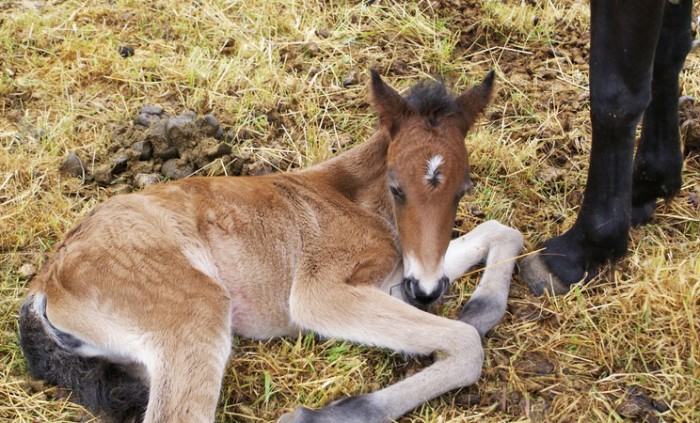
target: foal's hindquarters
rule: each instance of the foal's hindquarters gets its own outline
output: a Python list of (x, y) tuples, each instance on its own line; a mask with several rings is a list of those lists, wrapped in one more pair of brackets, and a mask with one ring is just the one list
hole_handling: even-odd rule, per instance
[[(169, 186), (150, 194), (122, 196), (108, 201), (94, 210), (69, 234), (52, 259), (34, 281), (21, 312), (20, 327), (22, 346), (34, 376), (75, 390), (80, 402), (114, 421), (136, 421), (157, 422), (213, 421), (220, 383), (231, 346), (231, 303), (229, 293), (214, 276), (196, 229), (197, 219), (188, 212), (194, 208), (190, 198), (184, 197), (179, 204), (186, 212), (173, 213), (169, 194), (181, 191), (181, 187)], [(114, 383), (114, 373), (120, 375), (119, 383)], [(48, 353), (43, 344), (50, 345)]]

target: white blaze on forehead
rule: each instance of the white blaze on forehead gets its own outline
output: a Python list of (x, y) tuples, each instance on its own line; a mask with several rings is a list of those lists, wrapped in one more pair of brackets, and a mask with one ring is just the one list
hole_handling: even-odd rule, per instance
[(436, 185), (442, 182), (443, 176), (439, 169), (444, 163), (444, 158), (440, 155), (435, 155), (427, 161), (427, 171), (425, 176), (425, 180), (434, 185)]

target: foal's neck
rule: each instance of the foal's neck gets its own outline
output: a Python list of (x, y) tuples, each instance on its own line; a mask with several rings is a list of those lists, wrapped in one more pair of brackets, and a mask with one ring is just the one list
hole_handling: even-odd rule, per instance
[(340, 155), (309, 170), (319, 181), (330, 185), (344, 196), (366, 210), (379, 214), (394, 226), (394, 216), (386, 179), (387, 165), (387, 153), (390, 141), (389, 136), (385, 130), (380, 129), (371, 136), (369, 140)]

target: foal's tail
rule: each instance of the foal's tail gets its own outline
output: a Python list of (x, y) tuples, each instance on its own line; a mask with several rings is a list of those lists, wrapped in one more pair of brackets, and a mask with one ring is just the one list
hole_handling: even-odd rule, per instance
[(149, 389), (140, 379), (128, 373), (124, 368), (101, 357), (84, 357), (77, 354), (74, 350), (81, 345), (81, 341), (68, 334), (62, 332), (53, 327), (46, 317), (46, 300), (42, 293), (29, 295), (21, 307), (19, 322), (20, 341), (23, 352), (30, 365), (30, 373), (34, 378), (43, 379), (52, 384), (73, 390), (78, 402), (94, 413), (114, 422), (141, 422), (147, 406)]

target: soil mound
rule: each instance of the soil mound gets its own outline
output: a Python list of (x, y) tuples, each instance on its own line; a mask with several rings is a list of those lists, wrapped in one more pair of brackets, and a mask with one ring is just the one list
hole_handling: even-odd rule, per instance
[(96, 159), (96, 164), (88, 166), (84, 160), (75, 153), (70, 153), (61, 166), (61, 171), (68, 175), (82, 178), (85, 183), (95, 183), (102, 186), (108, 186), (118, 182), (140, 188), (165, 180), (179, 179), (198, 174), (256, 175), (273, 172), (275, 168), (289, 168), (293, 163), (276, 163), (255, 161), (252, 154), (243, 152), (238, 147), (249, 138), (244, 130), (238, 134), (230, 128), (225, 128), (213, 114), (199, 116), (194, 112), (188, 111), (176, 116), (168, 116), (162, 107), (154, 105), (144, 105), (131, 123), (118, 125), (111, 135), (111, 142), (104, 156)]

